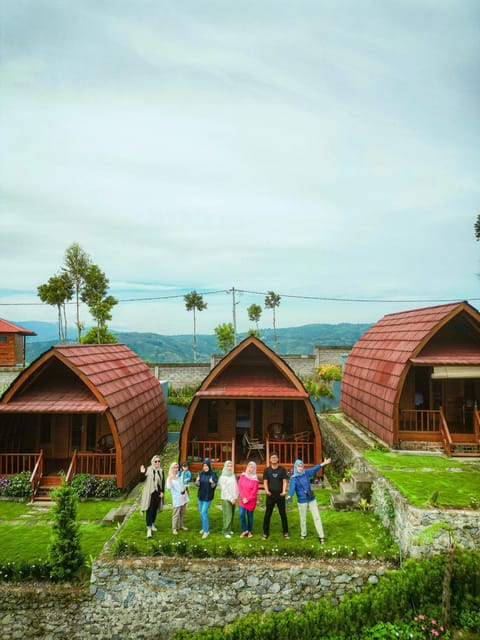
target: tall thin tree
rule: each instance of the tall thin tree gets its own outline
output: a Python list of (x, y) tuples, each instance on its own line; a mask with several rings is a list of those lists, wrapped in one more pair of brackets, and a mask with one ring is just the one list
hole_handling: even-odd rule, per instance
[(67, 322), (65, 306), (67, 301), (71, 300), (73, 296), (73, 283), (69, 275), (65, 272), (59, 275), (55, 275), (50, 277), (47, 283), (38, 286), (37, 291), (39, 298), (44, 302), (50, 305), (57, 307), (58, 315), (58, 329), (59, 341), (62, 345), (67, 339)]
[(280, 304), (281, 296), (277, 294), (273, 291), (268, 291), (265, 300), (265, 308), (272, 309), (273, 313), (273, 324), (275, 352), (279, 351), (278, 350), (278, 345), (276, 329), (276, 315), (275, 310)]
[(193, 345), (194, 363), (198, 362), (197, 361), (197, 351), (196, 328), (196, 311), (201, 312), (207, 308), (207, 304), (203, 300), (203, 296), (194, 290), (184, 296), (185, 305), (187, 311), (193, 311)]
[(107, 295), (109, 281), (104, 272), (96, 264), (90, 264), (84, 276), (84, 284), (81, 293), (81, 300), (86, 303), (92, 316), (96, 322), (97, 344), (103, 343), (103, 337), (107, 335), (106, 331), (107, 327), (106, 322), (112, 318), (111, 309), (118, 303), (117, 299), (110, 295)]
[(250, 321), (255, 322), (257, 335), (259, 335), (259, 329), (258, 324), (260, 320), (262, 312), (262, 309), (260, 305), (254, 303), (247, 308), (248, 317)]
[(77, 329), (78, 343), (81, 343), (81, 333), (83, 326), (80, 320), (80, 296), (82, 287), (84, 283), (86, 274), (91, 262), (89, 255), (82, 249), (78, 243), (74, 243), (65, 251), (63, 272), (68, 273), (73, 283), (75, 296), (76, 308), (76, 325)]

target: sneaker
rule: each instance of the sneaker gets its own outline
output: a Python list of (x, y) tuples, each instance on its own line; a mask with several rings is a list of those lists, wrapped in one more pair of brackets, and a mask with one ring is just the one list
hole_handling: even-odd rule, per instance
[(183, 526), (180, 528), (184, 531), (188, 531), (188, 528), (184, 526)]
[(205, 532), (203, 530), (202, 528), (199, 532), (201, 535)]
[(209, 535), (209, 532), (204, 532), (202, 536), (202, 539), (206, 539)]
[(324, 537), (319, 537), (319, 540), (320, 544), (324, 544), (325, 542), (325, 541)]
[(147, 528), (147, 532), (146, 534), (147, 538), (151, 538), (152, 536), (152, 530), (151, 528)]
[(262, 540), (266, 540), (268, 539), (268, 535), (264, 534), (262, 536)]
[(284, 536), (285, 539), (289, 539), (290, 537), (288, 533), (285, 533)]
[(234, 530), (230, 531), (230, 535), (234, 535), (234, 531), (232, 531)]
[(227, 533), (226, 535), (225, 533), (225, 538), (230, 539), (231, 537), (231, 535)]
[(300, 539), (303, 540), (307, 537), (306, 536), (302, 536), (304, 535), (300, 536)]
[(178, 535), (178, 533), (176, 529), (173, 529), (172, 532), (173, 535)]
[(151, 529), (153, 532), (157, 532), (158, 530), (155, 525), (152, 525)]

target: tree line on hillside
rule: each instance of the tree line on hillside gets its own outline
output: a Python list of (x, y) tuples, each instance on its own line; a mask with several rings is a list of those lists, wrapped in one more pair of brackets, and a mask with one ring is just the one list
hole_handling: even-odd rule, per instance
[[(329, 346), (352, 346), (371, 325), (369, 324), (341, 323), (339, 324), (314, 324), (303, 326), (277, 329), (277, 338), (281, 354), (297, 354), (312, 355), (316, 345)], [(170, 363), (192, 363), (192, 335), (178, 335), (174, 336), (143, 332), (115, 332), (118, 342), (125, 344), (147, 362)], [(216, 336), (200, 334), (197, 337), (197, 363), (208, 363), (212, 354), (218, 353), (218, 346)], [(30, 363), (55, 344), (56, 340), (34, 341), (28, 339), (26, 347), (26, 360)], [(261, 330), (261, 338), (266, 345), (273, 349), (274, 343), (274, 337), (272, 329)], [(238, 335), (239, 340), (243, 339), (247, 334), (243, 333)], [(28, 322), (18, 322), (28, 328)]]

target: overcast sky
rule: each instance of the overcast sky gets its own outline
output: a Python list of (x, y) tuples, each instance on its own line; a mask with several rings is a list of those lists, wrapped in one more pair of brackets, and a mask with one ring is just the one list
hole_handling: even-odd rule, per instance
[[(480, 2), (476, 0), (253, 0), (76, 0), (0, 0), (0, 316), (12, 321), (41, 320), (56, 322), (56, 309), (38, 303), (37, 288), (61, 268), (66, 247), (77, 241), (110, 279), (110, 293), (122, 301), (114, 308), (111, 329), (175, 334), (192, 332), (192, 314), (186, 311), (182, 295), (194, 289), (203, 294), (208, 308), (197, 317), (197, 333), (210, 333), (220, 323), (232, 321), (232, 288), (252, 292), (235, 296), (238, 331), (250, 328), (246, 308), (253, 303), (263, 305), (266, 291), (273, 290), (282, 296), (276, 326), (297, 326), (310, 323), (375, 322), (387, 313), (463, 298), (480, 307), (480, 246), (475, 240), (473, 226), (480, 209)], [(271, 311), (265, 309), (259, 326), (271, 326)]]

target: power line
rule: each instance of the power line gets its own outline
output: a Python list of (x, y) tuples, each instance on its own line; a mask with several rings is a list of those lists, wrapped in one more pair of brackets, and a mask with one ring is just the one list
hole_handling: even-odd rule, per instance
[[(333, 297), (300, 295), (279, 293), (281, 298), (300, 299), (318, 301), (343, 302), (373, 303), (445, 303), (456, 302), (462, 300), (479, 301), (480, 298), (474, 298), (460, 297), (455, 299), (429, 298), (415, 298), (393, 299)], [(176, 294), (178, 295), (157, 296), (137, 298), (126, 298), (118, 299), (118, 303), (158, 301), (184, 298), (184, 294)], [(200, 292), (200, 295), (204, 296), (222, 294), (232, 294), (232, 292), (263, 296), (268, 295), (268, 292), (263, 292), (233, 288), (220, 290)], [(10, 303), (0, 302), (0, 306), (43, 306), (47, 303), (39, 302), (18, 302)], [(64, 303), (70, 305), (76, 304), (74, 300)]]

